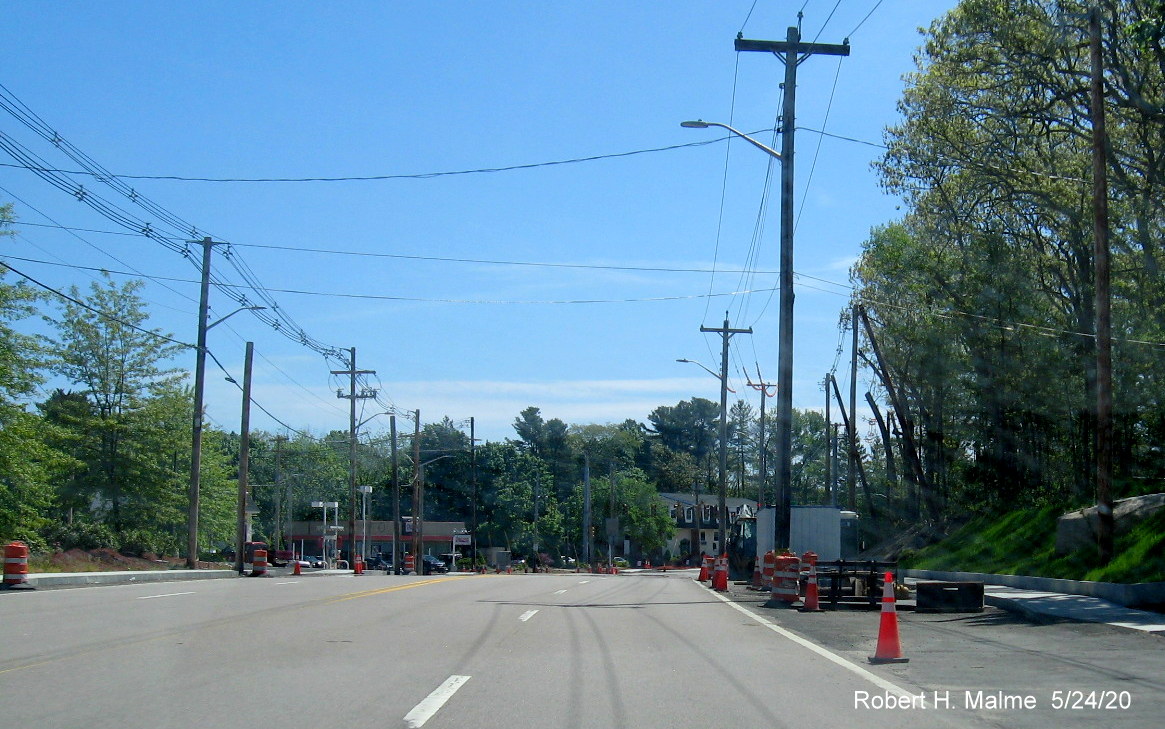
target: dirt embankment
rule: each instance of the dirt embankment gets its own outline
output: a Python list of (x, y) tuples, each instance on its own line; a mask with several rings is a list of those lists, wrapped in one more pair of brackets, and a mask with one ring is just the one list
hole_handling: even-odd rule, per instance
[[(58, 552), (30, 561), (30, 571), (39, 572), (82, 572), (136, 570), (162, 570), (186, 567), (185, 559), (180, 557), (163, 557), (148, 552), (140, 557), (127, 556), (107, 547), (90, 550), (73, 549)], [(199, 569), (211, 569), (227, 566), (219, 563), (199, 562)]]

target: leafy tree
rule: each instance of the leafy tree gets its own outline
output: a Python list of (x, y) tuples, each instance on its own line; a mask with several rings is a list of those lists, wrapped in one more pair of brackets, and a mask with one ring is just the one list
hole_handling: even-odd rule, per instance
[[(31, 316), (39, 296), (24, 284), (10, 284), (0, 275), (0, 540), (20, 539), (36, 549), (45, 546), (39, 532), (48, 525), (49, 511), (55, 500), (49, 481), (70, 466), (69, 459), (46, 442), (44, 436), (53, 430), (36, 415), (27, 411), (22, 403), (42, 381), (41, 347), (35, 338), (15, 332), (11, 323)], [(0, 206), (0, 228), (11, 219), (11, 206)]]
[(46, 318), (57, 330), (58, 339), (50, 344), (50, 368), (82, 388), (77, 394), (87, 399), (88, 409), (75, 404), (65, 409), (59, 397), (57, 411), (80, 447), (76, 455), (87, 465), (83, 474), (75, 474), (60, 486), (75, 504), (82, 500), (118, 534), (137, 527), (153, 529), (172, 527), (182, 500), (181, 461), (189, 457), (182, 411), (189, 412), (189, 395), (181, 386), (181, 373), (163, 366), (163, 362), (176, 354), (180, 347), (158, 330), (144, 329), (148, 318), (138, 294), (142, 282), (130, 282), (120, 287), (108, 280), (92, 285), (87, 303), (77, 303), (82, 295), (75, 287), (69, 292), (73, 300), (65, 304), (60, 319)]

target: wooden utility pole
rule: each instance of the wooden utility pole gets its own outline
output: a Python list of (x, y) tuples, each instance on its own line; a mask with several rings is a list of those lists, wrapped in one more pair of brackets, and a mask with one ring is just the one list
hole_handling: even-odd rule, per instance
[(1096, 336), (1096, 465), (1098, 525), (1098, 547), (1101, 561), (1107, 564), (1113, 557), (1114, 528), (1113, 505), (1111, 493), (1113, 461), (1113, 426), (1112, 343), (1108, 195), (1107, 189), (1106, 128), (1104, 104), (1103, 67), (1099, 8), (1093, 7), (1089, 14), (1089, 41), (1091, 66), (1090, 111), (1092, 126), (1094, 257)]
[(200, 501), (201, 448), (203, 424), (203, 406), (205, 383), (206, 344), (208, 325), (210, 275), (211, 267), (211, 253), (214, 242), (207, 236), (200, 242), (202, 249), (201, 285), (196, 350), (196, 361), (194, 391), (194, 403), (192, 423), (192, 446), (189, 488), (187, 549), (186, 565), (188, 569), (198, 569), (198, 532)]
[(785, 64), (784, 99), (781, 122), (782, 146), (780, 154), (782, 165), (781, 188), (781, 214), (778, 381), (777, 434), (778, 467), (776, 471), (777, 509), (776, 546), (780, 548), (789, 547), (791, 522), (792, 435), (793, 315), (794, 294), (793, 287), (793, 215), (795, 108), (797, 69), (802, 61), (813, 54), (847, 56), (850, 52), (848, 41), (840, 45), (802, 43), (798, 27), (788, 27), (786, 41), (748, 40), (737, 36), (734, 49), (739, 52), (761, 52), (775, 54)]
[(250, 432), (249, 427), (250, 417), (252, 368), (254, 343), (247, 341), (245, 347), (245, 355), (240, 440), (240, 451), (238, 471), (238, 493), (236, 547), (235, 568), (241, 575), (244, 570), (244, 545), (247, 540), (246, 527), (246, 505), (248, 493), (249, 456), (250, 444)]
[(855, 477), (860, 464), (858, 460), (856, 422), (857, 392), (857, 369), (858, 347), (857, 304), (852, 307), (852, 332), (849, 407), (850, 417), (847, 432), (850, 442), (849, 459), (846, 483), (847, 487), (847, 505), (850, 510), (856, 510), (856, 500)]
[(402, 553), (399, 546), (401, 531), (400, 496), (399, 461), (396, 420), (395, 413), (390, 418), (392, 488), (393, 496), (393, 543), (392, 562), (394, 574), (402, 574)]
[(364, 388), (359, 394), (356, 390), (356, 379), (358, 375), (375, 374), (374, 370), (357, 370), (356, 365), (356, 347), (351, 347), (350, 352), (350, 365), (348, 370), (330, 371), (335, 375), (349, 375), (350, 387), (347, 395), (341, 390), (337, 392), (337, 398), (350, 400), (349, 461), (349, 515), (347, 527), (349, 561), (354, 569), (356, 558), (355, 546), (356, 498), (356, 469), (357, 439), (356, 400), (376, 398), (377, 390)]
[(871, 325), (864, 309), (859, 307), (857, 312), (861, 320), (876, 361), (880, 377), (885, 387), (896, 417), (899, 423), (903, 441), (905, 460), (919, 492), (921, 500), (925, 501), (927, 515), (937, 519), (937, 508), (929, 482), (922, 466), (914, 436), (914, 427), (906, 409), (905, 404), (899, 397), (887, 365), (883, 358)]
[(584, 492), (583, 497), (583, 559), (590, 567), (593, 573), (595, 567), (593, 560), (593, 534), (589, 454), (584, 453), (583, 479)]
[[(851, 470), (855, 470), (859, 476), (872, 520), (876, 522), (878, 515), (877, 507), (874, 502), (872, 493), (869, 487), (857, 448), (856, 440), (849, 439), (848, 448), (848, 453)], [(851, 413), (847, 415), (839, 388), (835, 379), (831, 378), (832, 383), (846, 431), (853, 432), (853, 424), (854, 420)]]
[(766, 401), (768, 397), (768, 388), (774, 387), (776, 383), (768, 383), (764, 382), (758, 365), (757, 370), (759, 383), (748, 381), (748, 385), (754, 389), (759, 390), (761, 394), (760, 423), (759, 472), (758, 501), (762, 508), (767, 505), (775, 503), (775, 497), (772, 501), (766, 500), (768, 467), (767, 462), (766, 413)]
[(719, 493), (717, 535), (717, 550), (721, 553), (726, 553), (726, 543), (725, 539), (727, 516), (727, 389), (729, 342), (731, 335), (739, 333), (752, 334), (751, 328), (743, 329), (731, 329), (726, 312), (723, 328), (712, 328), (701, 326), (699, 331), (718, 333), (722, 335), (722, 351), (720, 380), (721, 386), (720, 412)]
[(831, 384), (833, 380), (833, 374), (831, 372), (826, 374), (824, 382), (825, 394), (825, 407), (824, 411), (825, 421), (826, 452), (825, 457), (825, 482), (830, 492), (830, 505), (837, 506), (835, 476), (832, 469), (833, 463), (833, 450), (832, 446), (833, 430), (831, 411)]
[(414, 466), (412, 504), (412, 548), (414, 559), (414, 564), (418, 574), (423, 574), (423, 566), (420, 562), (423, 543), (421, 528), (422, 495), (423, 483), (421, 456), (421, 424), (420, 411), (418, 408), (415, 412), (415, 429), (413, 445), (413, 458)]

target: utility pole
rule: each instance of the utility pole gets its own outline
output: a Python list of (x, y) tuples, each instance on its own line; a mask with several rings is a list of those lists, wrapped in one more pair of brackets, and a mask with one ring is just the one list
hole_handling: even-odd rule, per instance
[(250, 420), (251, 388), (253, 353), (253, 342), (247, 341), (245, 348), (243, 395), (240, 438), (240, 453), (238, 471), (238, 494), (235, 568), (241, 575), (244, 571), (244, 545), (246, 541), (246, 504), (248, 492), (248, 481), (250, 438), (249, 424)]
[(196, 351), (196, 358), (192, 428), (192, 446), (189, 491), (187, 555), (186, 564), (188, 569), (198, 569), (198, 524), (199, 520), (201, 452), (205, 382), (206, 342), (208, 326), (210, 273), (211, 267), (211, 253), (214, 243), (211, 238), (206, 237), (199, 243), (203, 246), (201, 276), (201, 286)]
[(777, 446), (779, 461), (776, 472), (777, 506), (776, 544), (778, 548), (788, 548), (790, 541), (791, 518), (793, 327), (793, 214), (795, 107), (797, 72), (798, 65), (811, 54), (848, 56), (850, 52), (848, 40), (840, 45), (801, 43), (799, 27), (788, 27), (786, 41), (747, 40), (737, 35), (734, 49), (739, 52), (762, 52), (775, 54), (785, 64), (784, 97), (781, 124), (782, 144), (780, 264), (779, 331)]
[(423, 566), (420, 562), (423, 543), (421, 531), (421, 522), (422, 500), (421, 489), (423, 488), (420, 440), (421, 430), (421, 423), (420, 410), (414, 410), (415, 417), (415, 428), (413, 444), (413, 458), (414, 466), (412, 504), (412, 547), (415, 567), (418, 571), (417, 574), (423, 574)]
[(766, 499), (767, 481), (768, 468), (767, 463), (766, 412), (766, 401), (768, 397), (768, 387), (774, 387), (775, 383), (765, 383), (757, 365), (758, 383), (748, 381), (748, 385), (754, 389), (759, 390), (761, 394), (760, 424), (759, 473), (758, 501), (762, 508), (770, 503), (775, 504), (775, 499), (771, 502)]
[(826, 397), (824, 414), (825, 418), (826, 452), (825, 463), (826, 483), (829, 490), (831, 505), (836, 506), (836, 485), (833, 481), (834, 477), (833, 467), (832, 444), (833, 434), (831, 416), (831, 394), (830, 389), (833, 375), (830, 371), (825, 377), (824, 384)]
[(857, 389), (858, 328), (857, 323), (857, 305), (852, 306), (852, 334), (851, 357), (849, 403), (849, 424), (847, 429), (850, 442), (849, 458), (846, 482), (847, 488), (847, 505), (850, 510), (856, 510), (856, 494), (855, 481), (857, 470), (859, 466), (858, 458), (856, 425)]
[(718, 519), (717, 530), (717, 550), (721, 553), (726, 553), (726, 543), (725, 538), (727, 515), (727, 391), (729, 340), (733, 334), (751, 334), (753, 329), (730, 329), (727, 311), (722, 328), (699, 327), (701, 332), (719, 333), (722, 337), (722, 349), (720, 381), (721, 385), (720, 420), (719, 485)]
[(471, 415), (470, 420), (471, 464), (471, 478), (473, 498), (472, 511), (472, 534), (471, 538), (472, 542), (471, 547), (473, 564), (476, 571), (477, 547), (476, 535), (478, 527), (477, 517), (478, 497), (477, 472), (476, 449), (475, 426), (475, 419)]
[(356, 477), (357, 431), (356, 408), (357, 400), (375, 398), (377, 390), (366, 388), (357, 393), (356, 388), (356, 379), (358, 375), (375, 374), (374, 370), (357, 370), (356, 365), (356, 347), (351, 347), (350, 352), (350, 364), (348, 370), (330, 371), (334, 375), (349, 375), (350, 381), (349, 393), (345, 394), (341, 389), (336, 392), (339, 399), (348, 399), (350, 403), (349, 454), (349, 515), (347, 528), (348, 540), (348, 547), (350, 562), (354, 569), (356, 556), (355, 547), (356, 496)]
[(584, 452), (583, 484), (584, 488), (583, 521), (583, 560), (590, 566), (592, 573), (596, 567), (593, 563), (593, 533), (589, 454)]
[(397, 436), (396, 417), (394, 413), (390, 418), (392, 484), (393, 496), (393, 545), (392, 562), (394, 574), (401, 574), (401, 551), (399, 547), (401, 532), (399, 463)]
[(609, 514), (611, 521), (607, 524), (608, 547), (608, 559), (613, 561), (614, 553), (614, 543), (618, 521), (616, 514), (616, 504), (615, 465), (614, 461), (609, 461), (609, 484), (610, 488), (609, 501)]
[(1092, 126), (1093, 213), (1094, 231), (1094, 287), (1096, 326), (1096, 464), (1098, 527), (1098, 548), (1101, 561), (1106, 564), (1112, 560), (1114, 547), (1114, 519), (1111, 493), (1113, 461), (1113, 427), (1112, 342), (1108, 194), (1107, 190), (1106, 127), (1104, 104), (1104, 88), (1099, 7), (1093, 7), (1089, 13), (1089, 41), (1091, 66), (1090, 111)]

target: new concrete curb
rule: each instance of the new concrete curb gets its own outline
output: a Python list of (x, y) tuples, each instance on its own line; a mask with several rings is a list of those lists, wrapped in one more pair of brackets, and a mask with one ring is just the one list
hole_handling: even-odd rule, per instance
[(996, 574), (923, 570), (901, 570), (901, 575), (926, 580), (982, 582), (986, 585), (1000, 585), (1023, 590), (1100, 598), (1127, 607), (1165, 603), (1165, 582), (1157, 582), (1128, 584), (1108, 583)]
[(239, 575), (232, 570), (216, 570), (150, 570), (78, 573), (31, 573), (27, 575), (27, 584), (34, 588), (42, 588), (141, 583), (234, 578)]

